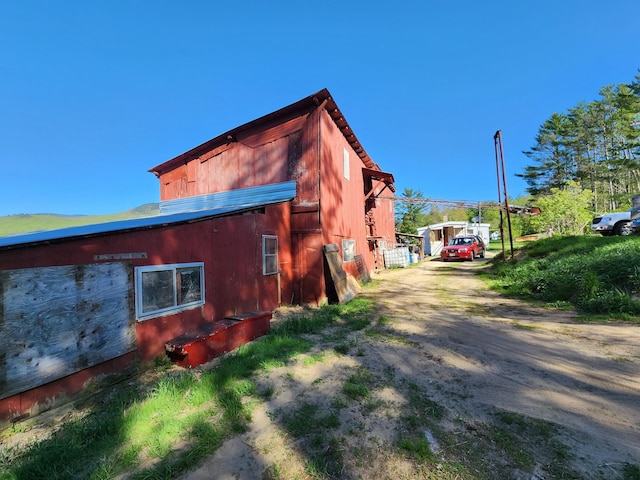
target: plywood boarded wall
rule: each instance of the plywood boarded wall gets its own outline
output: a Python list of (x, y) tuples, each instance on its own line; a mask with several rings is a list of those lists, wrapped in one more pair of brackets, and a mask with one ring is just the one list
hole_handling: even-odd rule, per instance
[(28, 390), (135, 350), (135, 323), (133, 311), (133, 268), (129, 262), (110, 262), (112, 263), (34, 268), (4, 271), (0, 273), (0, 399)]

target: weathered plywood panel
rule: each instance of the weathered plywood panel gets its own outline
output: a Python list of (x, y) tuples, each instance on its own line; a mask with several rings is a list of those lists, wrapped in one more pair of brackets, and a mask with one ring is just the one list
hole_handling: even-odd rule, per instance
[(0, 337), (2, 341), (0, 348), (0, 398), (4, 398), (36, 387), (135, 350), (135, 317), (133, 311), (133, 269), (130, 262), (112, 262), (106, 263), (11, 270), (0, 272)]
[(340, 254), (339, 248), (337, 244), (328, 244), (323, 246), (325, 256), (338, 299), (341, 304), (347, 303), (354, 298), (360, 293), (361, 289), (357, 282), (352, 276), (345, 272), (342, 266), (342, 260)]

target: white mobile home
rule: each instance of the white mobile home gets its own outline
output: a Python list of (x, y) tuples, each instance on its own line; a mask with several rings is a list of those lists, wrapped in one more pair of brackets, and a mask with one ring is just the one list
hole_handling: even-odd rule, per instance
[(418, 234), (424, 238), (424, 255), (437, 256), (445, 245), (447, 245), (452, 238), (465, 235), (479, 235), (488, 247), (490, 240), (489, 232), (490, 224), (486, 223), (469, 223), (465, 221), (449, 221), (418, 228)]

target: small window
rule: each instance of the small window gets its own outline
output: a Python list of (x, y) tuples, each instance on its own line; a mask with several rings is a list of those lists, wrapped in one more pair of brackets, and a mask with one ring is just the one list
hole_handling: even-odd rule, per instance
[(349, 239), (342, 239), (343, 258), (343, 262), (350, 262), (355, 260), (355, 256), (356, 254), (355, 249), (356, 243), (355, 245), (355, 240)]
[(350, 168), (349, 151), (345, 148), (343, 148), (343, 162), (344, 178), (348, 180), (350, 180)]
[(197, 263), (135, 267), (136, 297), (136, 319), (141, 320), (174, 313), (199, 306), (204, 304), (204, 263)]
[(278, 273), (278, 240), (277, 236), (262, 235), (262, 246), (263, 268), (263, 275), (270, 275)]

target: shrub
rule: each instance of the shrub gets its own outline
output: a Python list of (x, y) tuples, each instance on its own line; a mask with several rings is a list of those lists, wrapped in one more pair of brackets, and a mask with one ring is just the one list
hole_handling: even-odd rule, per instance
[(496, 286), (508, 294), (533, 298), (547, 302), (569, 302), (585, 313), (610, 314), (640, 314), (640, 303), (633, 298), (640, 290), (640, 236), (622, 237), (592, 237), (557, 237), (542, 239), (525, 247), (523, 259), (515, 263), (502, 262), (496, 265), (493, 270)]

